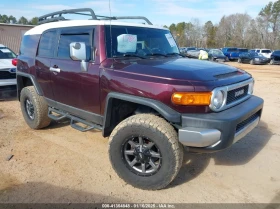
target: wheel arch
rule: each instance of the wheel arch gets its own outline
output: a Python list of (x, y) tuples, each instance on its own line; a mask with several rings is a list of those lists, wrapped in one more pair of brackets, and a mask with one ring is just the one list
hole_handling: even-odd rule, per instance
[[(136, 96), (113, 92), (107, 94), (106, 103), (104, 114), (103, 129), (103, 136), (106, 137), (110, 135), (116, 125), (123, 120), (133, 114), (137, 113), (138, 110), (140, 114), (141, 113), (154, 113), (159, 115), (168, 121), (172, 123), (181, 123), (181, 114), (159, 101), (147, 98), (140, 97)], [(119, 104), (122, 105), (128, 105), (130, 109), (122, 115), (118, 115), (119, 112), (115, 110), (117, 109)]]
[(21, 90), (25, 87), (30, 86), (34, 86), (35, 89), (37, 94), (41, 96), (43, 96), (43, 92), (34, 76), (27, 73), (21, 72), (17, 72), (17, 77), (16, 75), (17, 83), (17, 96), (19, 101), (20, 99)]

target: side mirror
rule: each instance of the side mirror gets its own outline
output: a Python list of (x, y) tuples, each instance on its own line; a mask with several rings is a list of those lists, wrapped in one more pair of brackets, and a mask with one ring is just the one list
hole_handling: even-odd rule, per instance
[(73, 42), (71, 43), (70, 44), (70, 55), (71, 59), (77, 61), (81, 61), (81, 70), (86, 72), (88, 68), (88, 62), (86, 60), (87, 56), (86, 51), (86, 46), (84, 42)]
[(81, 42), (73, 42), (71, 43), (70, 44), (70, 55), (71, 59), (76, 60), (74, 61), (79, 61), (86, 60), (86, 47), (85, 43)]

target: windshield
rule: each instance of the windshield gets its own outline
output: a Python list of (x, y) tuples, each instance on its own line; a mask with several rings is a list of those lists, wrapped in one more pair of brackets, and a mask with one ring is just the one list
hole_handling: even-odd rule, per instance
[[(179, 50), (173, 37), (168, 30), (139, 27), (123, 26), (110, 26), (105, 26), (106, 36), (106, 47), (107, 57), (120, 57), (128, 55), (133, 56), (133, 55), (138, 56), (146, 56), (160, 54), (166, 55), (169, 54), (179, 54)], [(112, 34), (112, 40), (110, 35), (110, 34)]]
[(271, 50), (261, 50), (261, 53), (271, 53)]
[(248, 49), (239, 49), (239, 52), (248, 52)]
[(237, 52), (237, 48), (230, 48), (226, 51), (231, 52)]
[(0, 47), (0, 59), (11, 59), (16, 58), (16, 54), (9, 49), (10, 48), (4, 47)]
[(212, 50), (212, 54), (218, 56), (224, 56), (223, 52), (220, 50)]

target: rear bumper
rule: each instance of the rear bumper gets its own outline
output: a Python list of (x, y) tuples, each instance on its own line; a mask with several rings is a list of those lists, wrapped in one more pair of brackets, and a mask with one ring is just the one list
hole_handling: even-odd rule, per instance
[(213, 152), (225, 149), (233, 144), (238, 141), (251, 131), (257, 126), (261, 116), (264, 101), (262, 99), (252, 95), (252, 97), (238, 105), (224, 111), (216, 113), (202, 114), (182, 114), (182, 128), (179, 129), (179, 140), (183, 145), (188, 146), (190, 151), (197, 152)]

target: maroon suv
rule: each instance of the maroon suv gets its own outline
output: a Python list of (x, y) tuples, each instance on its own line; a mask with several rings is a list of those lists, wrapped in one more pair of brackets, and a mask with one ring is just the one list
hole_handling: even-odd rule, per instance
[[(25, 121), (31, 128), (36, 129), (47, 127), (51, 121), (69, 118), (72, 127), (81, 131), (96, 129), (101, 130), (104, 137), (109, 137), (109, 153), (112, 166), (120, 177), (133, 186), (144, 189), (160, 189), (165, 187), (175, 178), (181, 167), (183, 158), (183, 145), (191, 152), (213, 152), (225, 149), (243, 137), (257, 126), (261, 116), (263, 105), (263, 100), (253, 95), (253, 89), (254, 81), (251, 75), (239, 69), (222, 64), (185, 58), (180, 55), (178, 48), (169, 30), (165, 28), (154, 26), (145, 17), (137, 17), (145, 20), (148, 24), (139, 24), (115, 21), (119, 19), (136, 17), (97, 17), (91, 9), (85, 10), (65, 10), (40, 17), (40, 25), (28, 31), (23, 38), (17, 65), (18, 96)], [(89, 12), (93, 20), (83, 20), (63, 21), (63, 14), (68, 13)]]

